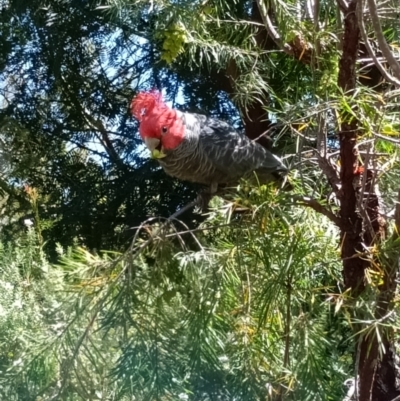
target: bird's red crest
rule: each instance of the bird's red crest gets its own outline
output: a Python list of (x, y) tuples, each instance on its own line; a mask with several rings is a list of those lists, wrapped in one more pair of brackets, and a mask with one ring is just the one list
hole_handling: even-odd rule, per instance
[(131, 111), (133, 115), (140, 123), (139, 132), (141, 137), (145, 140), (145, 138), (155, 138), (159, 139), (164, 149), (174, 149), (183, 141), (185, 128), (181, 119), (177, 117), (177, 112), (165, 104), (159, 91), (154, 90), (147, 92), (141, 92), (132, 100), (131, 107)]
[(162, 109), (168, 108), (165, 104), (162, 99), (162, 95), (158, 90), (153, 90), (148, 92), (141, 92), (132, 100), (131, 107), (131, 111), (134, 117), (140, 122), (143, 118), (143, 117), (155, 112), (159, 113)]

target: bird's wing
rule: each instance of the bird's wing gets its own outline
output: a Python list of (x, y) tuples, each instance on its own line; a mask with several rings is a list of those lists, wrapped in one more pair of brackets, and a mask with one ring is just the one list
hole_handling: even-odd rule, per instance
[(207, 159), (220, 171), (229, 175), (234, 175), (240, 177), (254, 170), (262, 169), (271, 173), (277, 171), (286, 172), (287, 170), (280, 160), (270, 152), (257, 143), (251, 140), (238, 132), (226, 122), (216, 119), (200, 115), (195, 115), (200, 121), (200, 136), (199, 145), (202, 151), (207, 155)]

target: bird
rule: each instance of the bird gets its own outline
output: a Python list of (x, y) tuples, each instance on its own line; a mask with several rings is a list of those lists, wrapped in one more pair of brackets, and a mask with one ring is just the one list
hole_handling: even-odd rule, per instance
[(237, 130), (227, 122), (205, 115), (180, 111), (169, 107), (164, 101), (160, 92), (156, 90), (139, 92), (133, 99), (130, 106), (131, 113), (139, 121), (139, 133), (146, 146), (150, 151), (153, 158), (157, 159), (166, 174), (179, 179), (205, 185), (206, 189), (201, 193), (199, 203), (208, 205), (209, 200), (218, 192), (219, 187), (224, 187), (237, 185), (241, 178), (250, 179), (256, 178), (258, 183), (264, 184), (272, 181), (282, 185), (289, 171), (280, 159), (269, 151)]

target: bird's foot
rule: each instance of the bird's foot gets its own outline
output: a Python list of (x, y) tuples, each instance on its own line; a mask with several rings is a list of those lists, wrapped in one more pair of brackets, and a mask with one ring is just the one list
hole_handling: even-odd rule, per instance
[(198, 206), (201, 210), (204, 214), (205, 213), (209, 211), (209, 204), (211, 200), (217, 193), (218, 189), (218, 185), (213, 183), (209, 188), (206, 188), (202, 190), (198, 193), (197, 199), (196, 201)]
[(209, 204), (214, 195), (215, 194), (210, 193), (210, 191), (201, 191), (200, 193), (199, 191), (196, 201), (197, 205), (203, 213), (205, 213), (209, 211)]

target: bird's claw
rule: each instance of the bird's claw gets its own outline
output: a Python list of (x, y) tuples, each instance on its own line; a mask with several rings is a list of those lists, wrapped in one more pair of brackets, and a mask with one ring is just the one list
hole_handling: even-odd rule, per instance
[(208, 191), (200, 191), (198, 195), (196, 201), (197, 205), (203, 213), (205, 213), (209, 211), (209, 203), (214, 195), (215, 194), (212, 194)]

